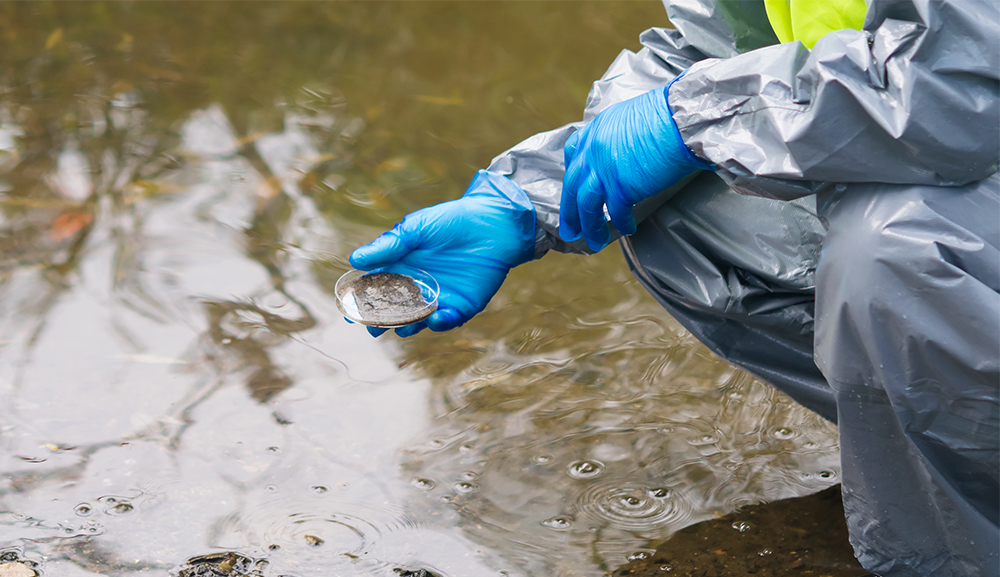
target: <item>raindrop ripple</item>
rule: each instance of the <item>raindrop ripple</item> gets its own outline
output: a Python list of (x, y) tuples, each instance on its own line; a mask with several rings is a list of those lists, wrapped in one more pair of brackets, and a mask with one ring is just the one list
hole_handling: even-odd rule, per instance
[(641, 530), (681, 523), (691, 515), (691, 506), (677, 492), (618, 481), (609, 480), (601, 483), (595, 483), (582, 492), (575, 500), (574, 512), (580, 518), (584, 518), (599, 525), (608, 524), (620, 529), (631, 530)]

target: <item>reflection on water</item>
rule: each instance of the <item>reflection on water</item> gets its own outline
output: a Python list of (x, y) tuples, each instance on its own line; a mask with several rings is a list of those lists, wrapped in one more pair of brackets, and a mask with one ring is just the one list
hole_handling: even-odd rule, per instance
[(838, 460), (832, 428), (762, 385), (712, 358), (632, 281), (614, 248), (592, 259), (555, 255), (515, 271), (488, 310), (460, 330), (399, 341), (390, 336), (375, 341), (339, 317), (332, 284), (348, 267), (345, 256), (413, 209), (459, 195), (475, 169), (518, 139), (577, 118), (591, 80), (647, 26), (666, 23), (659, 3), (216, 3), (4, 3), (0, 11), (0, 312), (0, 552), (39, 563), (46, 575), (176, 575), (187, 559), (234, 549), (241, 557), (214, 556), (220, 562), (251, 563), (269, 575), (391, 575), (424, 569), (443, 575), (601, 575), (687, 524), (757, 501), (812, 492), (836, 482)]

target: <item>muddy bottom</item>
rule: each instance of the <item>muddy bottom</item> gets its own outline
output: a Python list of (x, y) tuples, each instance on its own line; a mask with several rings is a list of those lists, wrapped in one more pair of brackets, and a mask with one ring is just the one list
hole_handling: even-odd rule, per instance
[(412, 278), (400, 274), (384, 272), (377, 272), (364, 275), (355, 280), (352, 286), (359, 313), (365, 323), (374, 326), (400, 326), (416, 323), (429, 317), (433, 310), (423, 296), (420, 288)]
[(771, 576), (860, 577), (868, 574), (855, 559), (849, 543), (839, 484), (813, 495), (751, 506), (719, 519), (702, 522), (681, 530), (659, 546), (655, 552), (633, 561), (613, 573), (614, 577), (742, 577), (749, 575)]

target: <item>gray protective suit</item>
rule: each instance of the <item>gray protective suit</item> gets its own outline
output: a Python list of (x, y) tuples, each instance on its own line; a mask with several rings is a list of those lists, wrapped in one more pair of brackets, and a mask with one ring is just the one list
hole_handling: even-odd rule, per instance
[(855, 554), (867, 569), (883, 576), (998, 576), (1000, 531), (1000, 176), (996, 173), (1000, 150), (1000, 5), (995, 0), (943, 2), (927, 0), (870, 0), (864, 29), (828, 33), (810, 51), (797, 42), (778, 45), (761, 2), (726, 0), (680, 0), (666, 7), (676, 30), (653, 28), (641, 34), (642, 51), (621, 53), (589, 95), (583, 121), (534, 136), (495, 158), (489, 169), (505, 174), (527, 191), (537, 209), (536, 257), (549, 251), (588, 252), (582, 243), (566, 244), (558, 238), (558, 218), (565, 139), (607, 106), (660, 86), (689, 69), (670, 91), (669, 102), (686, 145), (717, 167), (637, 207), (638, 232), (620, 242), (632, 271), (667, 310), (712, 350), (839, 425), (845, 509)]

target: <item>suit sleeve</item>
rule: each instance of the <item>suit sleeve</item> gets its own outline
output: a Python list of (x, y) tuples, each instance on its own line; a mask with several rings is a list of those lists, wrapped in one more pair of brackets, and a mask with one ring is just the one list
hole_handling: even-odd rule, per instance
[(779, 199), (797, 198), (837, 183), (862, 182), (956, 186), (978, 181), (996, 172), (1000, 147), (1000, 4), (994, 1), (874, 0), (869, 7), (864, 30), (842, 30), (825, 35), (810, 52), (797, 42), (766, 47), (724, 59), (706, 59), (694, 64), (671, 89), (668, 100), (684, 141), (695, 154), (714, 164), (718, 174), (739, 192)]

